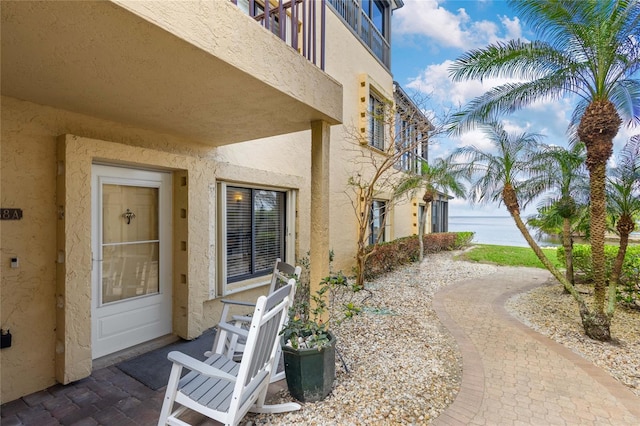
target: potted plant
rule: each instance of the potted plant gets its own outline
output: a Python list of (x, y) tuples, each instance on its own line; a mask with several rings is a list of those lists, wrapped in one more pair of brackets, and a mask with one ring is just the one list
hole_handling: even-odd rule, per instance
[[(329, 325), (352, 317), (361, 311), (352, 301), (341, 302), (340, 306), (334, 306), (336, 295), (347, 292), (356, 292), (360, 290), (341, 273), (325, 277), (316, 293), (310, 295), (306, 288), (299, 289), (302, 297), (297, 297), (289, 313), (289, 319), (282, 331), (281, 341), (286, 379), (289, 391), (293, 397), (303, 402), (321, 401), (331, 392), (335, 377), (335, 362), (336, 338), (329, 330)], [(297, 287), (305, 287), (299, 279)]]

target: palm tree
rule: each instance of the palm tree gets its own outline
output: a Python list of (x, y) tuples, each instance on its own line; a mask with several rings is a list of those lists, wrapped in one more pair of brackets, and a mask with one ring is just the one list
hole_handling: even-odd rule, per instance
[(584, 169), (585, 155), (585, 146), (580, 143), (575, 143), (571, 149), (567, 149), (557, 146), (547, 146), (543, 148), (540, 154), (535, 157), (534, 163), (541, 173), (546, 177), (548, 186), (551, 190), (543, 202), (546, 206), (553, 206), (553, 210), (562, 220), (562, 242), (565, 254), (566, 278), (573, 286), (575, 282), (574, 276), (572, 248), (573, 244), (572, 231), (572, 221), (577, 220), (581, 205), (586, 205), (588, 201), (588, 185), (586, 173)]
[(607, 193), (608, 197), (608, 207), (614, 220), (620, 239), (618, 252), (610, 276), (607, 312), (611, 315), (615, 309), (616, 289), (624, 261), (628, 244), (629, 236), (635, 229), (635, 223), (634, 216), (640, 214), (640, 135), (636, 135), (629, 139), (617, 158), (617, 166), (609, 172)]
[(451, 168), (451, 165), (441, 158), (437, 158), (431, 165), (426, 161), (421, 161), (420, 166), (420, 173), (409, 174), (403, 179), (399, 183), (395, 190), (395, 196), (400, 196), (420, 190), (424, 190), (423, 200), (425, 204), (425, 208), (419, 223), (418, 235), (419, 241), (419, 260), (422, 261), (424, 256), (424, 234), (427, 212), (431, 203), (435, 198), (438, 192), (451, 193), (456, 196), (462, 198), (466, 197), (464, 187), (460, 182), (461, 174), (455, 170)]
[(590, 175), (590, 204), (592, 261), (594, 273), (594, 304), (592, 312), (586, 306), (580, 312), (585, 333), (593, 339), (610, 340), (610, 317), (604, 313), (606, 289), (604, 245), (606, 228), (605, 193), (606, 163), (612, 153), (612, 141), (621, 126), (623, 116), (630, 123), (640, 123), (640, 82), (636, 74), (640, 67), (640, 0), (509, 0), (510, 4), (543, 40), (530, 42), (518, 40), (490, 45), (483, 49), (470, 51), (455, 61), (450, 70), (452, 78), (457, 81), (495, 77), (504, 77), (521, 80), (498, 86), (472, 101), (466, 108), (454, 117), (458, 131), (470, 127), (474, 122), (492, 120), (499, 113), (511, 112), (541, 100), (555, 100), (567, 95), (578, 95), (579, 100), (572, 119), (578, 137), (587, 147), (586, 165)]
[(523, 208), (548, 188), (545, 174), (535, 165), (534, 159), (539, 156), (540, 144), (540, 135), (530, 133), (510, 134), (498, 123), (477, 125), (483, 129), (496, 154), (480, 149), (474, 146), (464, 146), (455, 150), (448, 160), (454, 168), (463, 170), (470, 181), (469, 198), (474, 202), (483, 203), (492, 202), (503, 203), (509, 212), (523, 236), (536, 255), (546, 268), (563, 284), (581, 306), (585, 303), (580, 295), (562, 274), (549, 260), (535, 241), (520, 216), (521, 201)]

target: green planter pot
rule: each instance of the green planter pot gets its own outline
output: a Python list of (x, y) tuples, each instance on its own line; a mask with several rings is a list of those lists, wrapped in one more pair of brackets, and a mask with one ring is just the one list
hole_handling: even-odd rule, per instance
[(284, 359), (284, 365), (286, 380), (290, 394), (299, 401), (306, 402), (313, 402), (322, 400), (331, 392), (335, 376), (335, 351), (336, 337), (330, 334), (330, 345), (321, 349), (294, 349), (285, 345), (281, 342)]

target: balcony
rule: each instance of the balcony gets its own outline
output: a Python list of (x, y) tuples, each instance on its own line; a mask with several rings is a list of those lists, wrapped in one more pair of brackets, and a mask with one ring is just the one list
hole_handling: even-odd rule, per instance
[(323, 70), (325, 69), (325, 15), (326, 11), (325, 0), (292, 0), (288, 1), (278, 0), (277, 6), (273, 7), (270, 1), (260, 2), (253, 0), (229, 0), (234, 4), (239, 7), (242, 11), (253, 18), (263, 26), (304, 56), (308, 60), (318, 66)]
[(327, 0), (332, 9), (341, 17), (343, 21), (380, 62), (389, 70), (391, 66), (390, 41), (390, 37), (391, 25), (390, 25), (392, 9), (396, 9), (403, 6), (402, 0)]
[[(2, 95), (138, 127), (188, 138), (213, 146), (308, 130), (311, 122), (320, 120), (336, 125), (342, 121), (342, 86), (322, 71), (321, 39), (322, 2), (293, 0), (296, 7), (280, 3), (276, 10), (263, 11), (272, 21), (283, 15), (300, 27), (297, 48), (283, 42), (267, 24), (267, 31), (230, 1), (207, 0), (182, 2), (116, 0), (112, 1), (89, 1), (3, 2), (1, 27)], [(315, 39), (308, 39), (307, 30), (316, 35)], [(314, 54), (321, 65), (313, 65)], [(301, 18), (304, 3), (306, 19)]]

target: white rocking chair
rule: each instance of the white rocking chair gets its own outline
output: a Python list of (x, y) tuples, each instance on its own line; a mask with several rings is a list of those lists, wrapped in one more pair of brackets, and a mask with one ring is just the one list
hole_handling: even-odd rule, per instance
[[(248, 332), (243, 358), (239, 364), (222, 354), (215, 353), (203, 362), (177, 351), (169, 352), (168, 357), (173, 364), (158, 425), (188, 425), (179, 416), (189, 408), (226, 425), (237, 425), (247, 412), (266, 413), (281, 413), (301, 409), (300, 405), (294, 402), (275, 405), (264, 405), (272, 369), (275, 368), (275, 357), (279, 344), (279, 333), (288, 314), (289, 298), (294, 296), (295, 279), (290, 279), (288, 285), (267, 296), (262, 296), (258, 299)], [(181, 379), (182, 368), (192, 370)], [(175, 403), (181, 404), (180, 408), (172, 409)]]
[[(216, 334), (211, 351), (207, 351), (204, 355), (208, 357), (214, 354), (222, 354), (231, 359), (239, 360), (242, 356), (245, 349), (246, 334), (238, 330), (240, 327), (246, 329), (246, 326), (251, 323), (253, 317), (245, 315), (230, 315), (230, 307), (233, 305), (239, 306), (254, 307), (255, 303), (233, 300), (223, 299), (220, 301), (224, 304), (220, 322), (217, 326)], [(268, 293), (271, 294), (288, 283), (291, 278), (300, 279), (302, 267), (298, 266), (294, 267), (278, 258), (275, 263), (271, 279), (270, 287)], [(284, 379), (285, 375), (284, 371), (278, 372), (275, 367), (272, 374), (271, 383)], [(281, 350), (279, 344), (276, 356), (276, 368), (280, 358)], [(293, 303), (293, 295), (288, 303), (290, 307)]]

